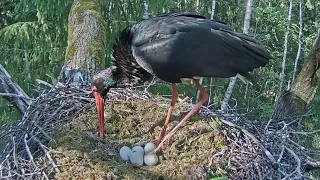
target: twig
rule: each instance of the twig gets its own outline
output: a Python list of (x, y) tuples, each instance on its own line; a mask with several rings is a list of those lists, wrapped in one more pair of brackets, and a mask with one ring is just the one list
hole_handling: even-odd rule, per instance
[(260, 142), (256, 137), (246, 130), (239, 126), (228, 121), (221, 119), (220, 119), (223, 123), (228, 125), (232, 127), (238, 128), (239, 129), (249, 137), (263, 150), (265, 154), (273, 164), (276, 164), (276, 160), (275, 159), (271, 153), (271, 152), (266, 149)]
[(282, 143), (281, 148), (281, 152), (277, 161), (278, 164), (281, 160), (285, 149), (285, 147)]
[(57, 173), (60, 173), (60, 171), (58, 167), (53, 160), (50, 155), (48, 149), (47, 151), (48, 147), (47, 147), (41, 143), (41, 141), (37, 139), (37, 138), (33, 136), (32, 139), (34, 139), (38, 144), (39, 142), (39, 144), (41, 148), (45, 153), (46, 156), (49, 160), (53, 167)]
[(191, 98), (188, 97), (183, 98), (185, 99), (178, 98), (178, 102), (181, 104), (182, 104), (189, 100)]
[[(294, 157), (294, 158), (297, 164), (297, 166), (295, 170), (295, 171), (292, 172), (289, 177), (295, 173), (298, 173), (298, 177), (301, 177), (301, 169), (300, 171), (301, 167), (301, 161), (297, 154), (292, 150), (287, 147), (284, 148)], [(288, 177), (283, 178), (285, 179)]]
[(21, 95), (10, 93), (0, 93), (0, 96), (5, 97), (10, 97), (23, 98), (29, 100), (33, 100), (31, 98), (23, 95)]
[(40, 131), (44, 136), (45, 138), (46, 136), (46, 139), (51, 141), (52, 140), (53, 140), (41, 127), (35, 123), (34, 124)]
[(294, 134), (307, 135), (311, 135), (316, 133), (320, 133), (320, 129), (317, 130), (308, 132), (304, 132), (290, 131), (287, 133)]
[(13, 149), (13, 158), (15, 167), (18, 167), (18, 165), (16, 157), (16, 149), (15, 145), (16, 147), (15, 142), (15, 137), (12, 137)]
[(46, 173), (44, 172), (42, 172), (42, 173), (46, 180), (50, 180), (49, 179)]
[(25, 133), (24, 139), (25, 149), (28, 155), (29, 159), (35, 167), (37, 167), (33, 159), (34, 159), (29, 147), (27, 143), (27, 139), (28, 135), (26, 134)]
[(320, 161), (316, 161), (310, 158), (309, 157), (306, 161), (306, 164), (312, 166), (314, 168), (320, 168)]
[(265, 127), (265, 131), (267, 131), (268, 127), (272, 121), (273, 119), (271, 117), (270, 119)]
[(54, 88), (54, 86), (47, 82), (39, 79), (36, 79), (36, 81), (38, 84), (42, 84), (50, 88)]

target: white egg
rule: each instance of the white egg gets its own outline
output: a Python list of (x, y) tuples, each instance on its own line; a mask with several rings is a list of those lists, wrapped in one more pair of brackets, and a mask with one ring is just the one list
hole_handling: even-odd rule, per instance
[(149, 166), (153, 166), (153, 165), (157, 164), (158, 160), (158, 159), (157, 155), (153, 154), (148, 154), (144, 156), (144, 163)]
[(144, 153), (144, 149), (140, 146), (135, 146), (132, 150), (132, 152), (138, 152), (142, 154), (143, 157)]
[(143, 164), (143, 155), (139, 152), (135, 151), (137, 152), (129, 152), (129, 158), (132, 164), (133, 164), (138, 167), (142, 166)]
[(144, 148), (145, 153), (146, 155), (150, 153), (151, 152), (156, 149), (157, 146), (153, 143), (149, 142), (151, 143), (147, 143)]
[(143, 141), (135, 143), (135, 146), (143, 146), (147, 144), (149, 142), (147, 141)]
[(129, 160), (129, 158), (128, 154), (131, 153), (131, 149), (129, 147), (125, 146), (124, 146), (120, 149), (120, 155), (121, 159), (125, 160)]

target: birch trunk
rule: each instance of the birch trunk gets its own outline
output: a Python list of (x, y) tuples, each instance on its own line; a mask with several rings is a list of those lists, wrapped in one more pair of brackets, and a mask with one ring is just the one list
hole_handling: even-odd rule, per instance
[[(200, 0), (196, 0), (196, 12), (199, 13)], [(196, 102), (198, 102), (200, 97), (200, 92), (201, 91), (197, 90), (196, 97)], [(202, 85), (203, 81), (203, 77), (201, 77), (199, 81), (199, 84)]]
[(277, 95), (276, 96), (275, 102), (278, 101), (280, 94), (281, 96), (283, 86), (285, 79), (285, 71), (287, 55), (288, 43), (289, 29), (291, 24), (292, 12), (293, 0), (290, 0), (289, 10), (288, 17), (288, 21), (287, 30), (285, 36), (284, 48), (284, 52), (282, 64), (282, 70), (280, 76), (280, 83)]
[(97, 71), (101, 69), (104, 65), (105, 54), (106, 26), (101, 14), (101, 1), (97, 0), (83, 1), (85, 0), (74, 0), (69, 14), (68, 31), (68, 44), (66, 52), (66, 62), (65, 67), (63, 70), (63, 74), (64, 82), (72, 86), (80, 87), (82, 85), (86, 86), (91, 84), (91, 78)]
[(196, 12), (199, 13), (200, 5), (200, 0), (196, 0)]
[[(228, 107), (228, 103), (232, 94), (234, 86), (235, 86), (236, 81), (236, 77), (231, 77), (230, 80), (227, 90), (226, 90), (224, 98), (221, 104), (221, 109), (222, 111), (226, 111)], [(248, 34), (249, 32), (251, 17), (252, 12), (253, 0), (248, 0), (247, 3), (245, 16), (243, 29), (243, 33)]]
[(188, 1), (186, 0), (184, 0), (185, 10), (186, 11), (188, 11)]
[(303, 0), (300, 0), (299, 3), (299, 45), (298, 50), (295, 61), (293, 73), (292, 78), (292, 83), (294, 83), (296, 74), (299, 61), (302, 58), (303, 54), (302, 56), (303, 40), (303, 10), (302, 8)]
[(212, 0), (212, 6), (210, 19), (212, 20), (214, 16), (216, 3), (216, 0)]
[[(212, 0), (212, 6), (210, 19), (212, 20), (214, 17), (216, 2), (216, 0)], [(212, 92), (212, 88), (213, 84), (212, 86), (213, 80), (213, 78), (210, 78), (209, 91), (209, 95), (208, 106), (210, 103)]]
[(144, 12), (143, 19), (148, 19), (149, 18), (149, 14), (148, 9), (149, 4), (148, 0), (144, 0), (144, 4), (143, 2), (144, 8)]

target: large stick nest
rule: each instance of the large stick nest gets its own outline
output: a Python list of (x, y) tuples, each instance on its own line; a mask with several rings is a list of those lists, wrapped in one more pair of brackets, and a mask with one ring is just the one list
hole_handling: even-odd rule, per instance
[[(320, 166), (320, 151), (307, 149), (301, 142), (320, 131), (308, 132), (296, 131), (302, 117), (295, 117), (278, 121), (271, 120), (267, 122), (257, 121), (247, 121), (235, 113), (230, 114), (212, 110), (207, 107), (202, 107), (199, 114), (193, 117), (188, 124), (174, 135), (174, 143), (166, 147), (160, 155), (160, 162), (157, 166), (137, 168), (121, 160), (118, 154), (120, 148), (124, 145), (132, 146), (139, 141), (151, 141), (159, 134), (170, 100), (162, 97), (152, 96), (145, 92), (131, 90), (115, 89), (111, 91), (106, 102), (106, 136), (103, 140), (97, 136), (98, 120), (93, 96), (88, 89), (79, 89), (62, 87), (45, 91), (30, 107), (18, 124), (5, 127), (8, 131), (2, 131), (1, 137), (9, 140), (2, 154), (0, 168), (0, 178), (5, 179), (144, 179), (207, 179), (211, 177), (224, 177), (232, 179), (309, 179), (306, 175), (306, 169)], [(178, 103), (169, 130), (194, 106), (191, 101)]]

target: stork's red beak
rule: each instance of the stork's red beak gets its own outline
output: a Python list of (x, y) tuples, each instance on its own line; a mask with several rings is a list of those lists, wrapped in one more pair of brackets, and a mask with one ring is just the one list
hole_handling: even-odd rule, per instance
[(100, 137), (103, 137), (104, 135), (104, 100), (101, 96), (97, 91), (97, 88), (94, 86), (92, 89), (93, 93), (95, 97), (96, 101), (97, 110), (99, 118), (99, 131)]

